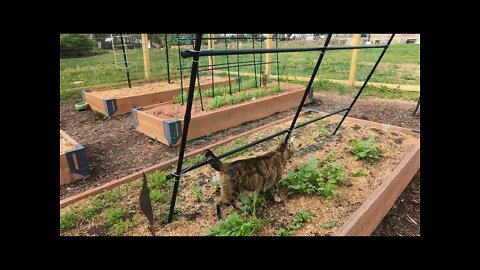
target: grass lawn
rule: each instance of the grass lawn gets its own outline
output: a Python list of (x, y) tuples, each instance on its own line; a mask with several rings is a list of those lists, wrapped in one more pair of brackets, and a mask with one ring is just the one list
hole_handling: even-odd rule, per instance
[[(123, 87), (127, 85), (127, 81), (121, 56), (117, 54), (118, 65), (123, 69), (117, 69), (113, 52), (84, 58), (60, 59), (60, 88), (61, 100), (80, 98), (79, 91), (64, 91), (70, 89), (76, 89), (102, 85), (106, 87)], [(418, 85), (420, 80), (420, 47), (416, 44), (396, 44), (391, 45), (371, 79), (371, 82), (393, 83)], [(309, 77), (318, 58), (318, 52), (302, 52), (300, 53), (284, 53), (278, 54), (280, 63), (278, 67), (280, 75)], [(330, 51), (326, 53), (317, 78), (328, 79), (348, 80), (351, 57), (351, 51), (344, 50), (340, 51)], [(365, 79), (382, 49), (370, 49), (366, 50), (360, 50), (356, 80), (361, 82)], [(154, 80), (165, 79), (167, 76), (166, 57), (164, 49), (150, 49), (151, 76)], [(128, 50), (130, 76), (133, 81), (144, 79), (143, 55), (142, 50)], [(169, 51), (170, 75), (179, 75), (179, 61), (178, 50), (175, 45)], [(236, 62), (253, 61), (253, 55), (242, 55), (240, 56), (228, 56), (228, 61), (232, 63)], [(227, 56), (216, 56), (214, 60), (216, 64), (227, 62)], [(240, 72), (254, 73), (254, 69), (251, 65), (246, 67), (240, 67)], [(322, 44), (317, 41), (307, 42), (301, 47), (321, 46)], [(192, 59), (182, 59), (183, 67), (190, 67)], [(287, 42), (281, 42), (279, 47), (292, 47), (297, 45)], [(201, 57), (200, 66), (208, 65), (208, 57)], [(256, 62), (265, 62), (265, 56), (255, 55)], [(277, 74), (277, 64), (271, 64), (271, 74)], [(253, 44), (249, 43), (240, 44), (240, 48), (251, 48)], [(225, 44), (221, 43), (215, 45), (215, 49), (225, 49)], [(237, 74), (238, 68), (229, 68), (233, 77)], [(264, 70), (265, 66), (256, 66), (257, 73)], [(276, 61), (277, 54), (271, 54), (271, 61)], [(260, 48), (260, 43), (256, 42), (255, 48)], [(229, 45), (229, 49), (235, 47), (235, 43)], [(190, 70), (186, 69), (184, 73), (189, 74)], [(192, 47), (184, 47), (180, 50), (184, 50)]]

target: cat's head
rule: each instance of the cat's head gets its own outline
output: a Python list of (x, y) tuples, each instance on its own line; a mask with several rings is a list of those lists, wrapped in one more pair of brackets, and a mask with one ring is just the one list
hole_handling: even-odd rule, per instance
[(282, 140), (279, 146), (278, 146), (276, 150), (280, 152), (283, 150), (282, 156), (283, 155), (288, 161), (292, 157), (295, 151), (299, 149), (302, 145), (301, 143), (299, 144), (294, 143), (295, 139), (295, 137), (291, 137), (286, 145), (285, 144)]

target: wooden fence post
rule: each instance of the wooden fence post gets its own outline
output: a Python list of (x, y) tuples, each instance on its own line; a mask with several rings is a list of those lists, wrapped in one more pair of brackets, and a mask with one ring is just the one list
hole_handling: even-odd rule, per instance
[[(208, 41), (208, 47), (209, 49), (213, 49), (214, 47), (214, 40), (212, 38), (212, 34), (209, 35), (210, 39)], [(213, 56), (209, 56), (209, 67), (212, 68), (213, 68), (212, 66), (214, 63)]]
[(149, 81), (150, 79), (150, 68), (149, 53), (148, 42), (148, 38), (147, 34), (141, 34), (142, 38), (142, 42), (143, 54), (144, 65), (145, 77), (146, 81)]
[[(266, 55), (266, 61), (265, 59), (266, 64), (265, 69), (265, 74), (267, 77), (268, 79), (268, 75), (270, 74), (271, 67), (271, 64), (268, 62), (271, 62), (271, 55), (272, 54), (268, 53)], [(266, 37), (267, 38), (266, 43), (266, 48), (269, 49), (272, 47), (272, 34), (267, 34)]]
[[(350, 86), (354, 86), (355, 78), (356, 77), (357, 65), (358, 49), (354, 49), (353, 51), (352, 49), (352, 54), (350, 70), (349, 77), (349, 84)], [(360, 34), (354, 34), (352, 46), (357, 46), (360, 44), (360, 40), (361, 36)]]

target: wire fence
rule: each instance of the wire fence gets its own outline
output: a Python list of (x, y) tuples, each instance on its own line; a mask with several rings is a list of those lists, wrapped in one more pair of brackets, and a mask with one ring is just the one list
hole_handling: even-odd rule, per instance
[[(147, 34), (124, 33), (120, 34), (60, 34), (60, 90), (103, 87), (128, 87), (128, 76), (132, 83), (151, 81), (174, 81), (181, 77), (189, 76), (191, 60), (181, 58), (179, 52), (184, 50), (193, 49), (192, 34)], [(385, 56), (384, 62), (378, 69), (376, 75), (371, 81), (375, 82), (419, 85), (419, 46), (414, 46), (420, 42), (420, 34), (401, 34), (396, 36), (389, 51)], [(275, 54), (270, 55), (271, 63), (268, 73), (275, 76), (279, 74), (297, 77), (308, 77), (318, 56), (318, 52), (308, 52), (300, 54), (289, 53), (281, 54), (278, 60)], [(205, 34), (202, 49), (224, 49), (265, 48), (267, 34)], [(223, 66), (230, 75), (239, 77), (239, 73), (266, 73), (266, 54), (231, 56), (215, 56), (212, 60), (213, 64)], [(352, 54), (346, 51), (332, 51), (327, 54), (317, 78), (348, 80)], [(272, 46), (281, 48), (322, 46), (327, 34), (272, 34), (274, 38)], [(379, 52), (376, 48), (366, 52), (360, 51), (356, 80), (364, 80), (375, 59)], [(362, 34), (361, 44), (384, 44), (390, 34)], [(334, 34), (330, 45), (352, 45), (353, 34)], [(212, 64), (207, 57), (203, 57), (199, 66), (208, 66)], [(206, 69), (201, 75), (212, 72)], [(209, 38), (215, 39), (209, 45)], [(249, 64), (255, 62), (254, 66)]]

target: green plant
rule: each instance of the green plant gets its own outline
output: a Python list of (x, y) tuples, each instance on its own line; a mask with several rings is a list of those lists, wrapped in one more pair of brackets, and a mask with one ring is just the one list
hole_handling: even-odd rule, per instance
[(245, 214), (252, 214), (255, 218), (256, 214), (256, 208), (265, 204), (266, 200), (264, 194), (259, 194), (256, 192), (254, 192), (254, 196), (253, 201), (248, 195), (244, 194), (243, 193), (240, 197), (242, 204), (240, 208)]
[[(345, 176), (345, 171), (344, 166), (336, 163), (328, 163), (320, 167), (319, 166), (319, 162), (312, 156), (311, 156), (308, 163), (303, 166), (296, 172), (289, 171), (287, 178), (280, 181), (280, 184), (288, 187), (288, 193), (293, 194), (297, 193), (302, 194), (315, 194), (323, 196), (339, 195), (339, 191), (336, 190), (337, 184), (343, 183)], [(332, 158), (328, 157), (321, 161), (321, 165), (327, 162)]]
[(114, 203), (121, 197), (119, 193), (115, 191), (107, 191), (97, 196), (94, 201), (96, 201), (100, 203), (100, 204), (109, 205)]
[(219, 222), (218, 226), (211, 228), (209, 228), (205, 235), (208, 236), (251, 236), (256, 231), (263, 226), (269, 222), (261, 219), (253, 218), (248, 220), (240, 216), (235, 212), (233, 212), (224, 219)]
[(79, 209), (79, 213), (80, 217), (84, 218), (85, 219), (89, 219), (93, 217), (98, 213), (100, 209), (94, 206), (90, 207), (86, 205), (82, 205)]
[[(168, 220), (169, 212), (165, 212), (162, 216), (161, 220), (161, 224), (167, 224)], [(177, 208), (174, 208), (173, 214), (173, 218), (174, 217), (180, 214), (181, 213), (181, 209)]]
[(332, 222), (328, 222), (322, 225), (322, 227), (326, 228), (327, 229), (333, 228), (336, 224), (338, 222), (334, 221), (330, 221)]
[(353, 177), (360, 177), (365, 175), (366, 174), (362, 171), (361, 170), (354, 172), (350, 175)]
[(112, 226), (115, 224), (119, 223), (124, 220), (125, 217), (128, 212), (128, 210), (127, 208), (122, 206), (123, 207), (118, 207), (111, 209), (107, 210), (105, 214), (106, 219), (106, 223), (108, 226)]
[(203, 198), (203, 194), (204, 196), (202, 189), (202, 187), (197, 185), (198, 186), (195, 186), (193, 190), (193, 194), (197, 199), (197, 201), (201, 201)]
[(78, 216), (72, 211), (70, 211), (60, 215), (60, 229), (63, 230), (67, 230), (72, 229), (75, 225), (78, 219)]
[(109, 228), (109, 232), (114, 235), (121, 235), (128, 231), (133, 225), (133, 223), (129, 220), (121, 220), (114, 224)]
[(298, 228), (302, 227), (303, 223), (307, 222), (311, 222), (313, 217), (311, 213), (307, 211), (301, 211), (303, 212), (298, 212), (294, 218), (291, 225), (290, 225), (286, 228), (281, 228), (276, 231), (276, 235), (279, 236), (290, 236), (295, 234), (295, 233)]
[(167, 195), (159, 189), (154, 189), (150, 191), (150, 197), (152, 201), (157, 202), (167, 202), (168, 200)]
[(375, 136), (371, 136), (366, 140), (360, 140), (354, 139), (351, 143), (352, 147), (351, 152), (355, 155), (356, 159), (377, 159), (381, 157), (381, 152), (379, 148), (377, 146), (373, 145), (376, 138)]
[(247, 100), (251, 100), (255, 98), (266, 96), (271, 94), (280, 92), (284, 91), (277, 85), (276, 85), (265, 88), (260, 88), (252, 90), (240, 92), (231, 95), (215, 96), (211, 101), (209, 105), (209, 109), (213, 109), (232, 104), (237, 104)]

